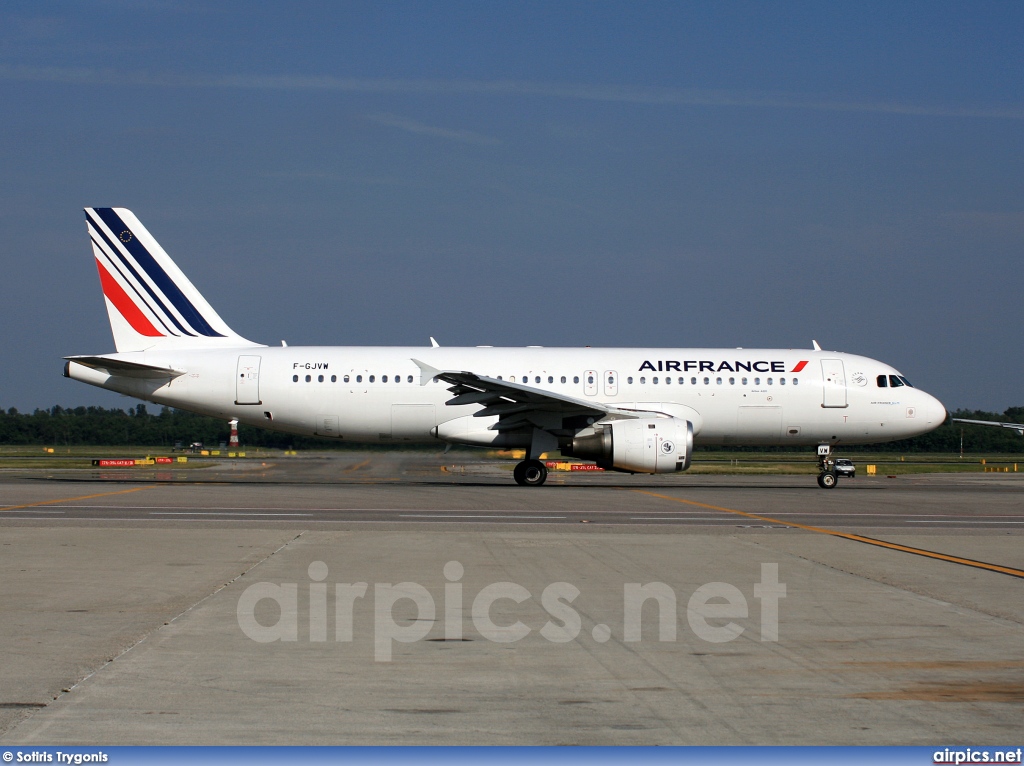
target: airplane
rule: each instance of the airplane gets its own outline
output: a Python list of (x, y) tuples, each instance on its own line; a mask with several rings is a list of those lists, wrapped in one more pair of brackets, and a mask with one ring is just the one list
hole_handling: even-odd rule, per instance
[(815, 340), (813, 350), (722, 348), (547, 348), (441, 347), (432, 337), (430, 347), (269, 346), (241, 338), (223, 320), (131, 211), (124, 208), (85, 208), (86, 221), (117, 353), (65, 356), (64, 377), (162, 405), (278, 431), (360, 443), (467, 445), (525, 451), (512, 473), (517, 485), (542, 486), (548, 476), (542, 454), (557, 451), (612, 471), (647, 474), (678, 473), (689, 468), (695, 445), (818, 446), (819, 487), (834, 488), (838, 480), (832, 456), (836, 447), (900, 440), (929, 432), (946, 422), (947, 409), (934, 397), (915, 387), (893, 366), (863, 356), (822, 350)]

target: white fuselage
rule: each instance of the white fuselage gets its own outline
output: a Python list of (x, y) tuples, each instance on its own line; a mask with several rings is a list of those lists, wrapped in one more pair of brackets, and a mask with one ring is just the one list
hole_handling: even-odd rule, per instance
[[(68, 377), (156, 403), (290, 433), (323, 436), (357, 442), (422, 443), (439, 439), (464, 444), (516, 446), (515, 436), (487, 429), (497, 417), (471, 418), (481, 405), (446, 406), (452, 397), (445, 384), (432, 379), (422, 386), (418, 359), (437, 370), (464, 370), (581, 400), (672, 415), (692, 422), (697, 445), (773, 445), (858, 444), (892, 441), (930, 432), (946, 419), (945, 407), (931, 395), (907, 385), (887, 385), (899, 373), (888, 365), (862, 356), (826, 351), (745, 349), (347, 347), (255, 347), (234, 349), (140, 351), (106, 356), (186, 372), (174, 378), (121, 377), (70, 362)], [(887, 387), (879, 387), (878, 378), (885, 375)]]

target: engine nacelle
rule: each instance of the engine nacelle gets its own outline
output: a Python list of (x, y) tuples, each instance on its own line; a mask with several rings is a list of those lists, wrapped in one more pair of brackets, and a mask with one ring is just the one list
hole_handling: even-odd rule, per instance
[(690, 466), (693, 444), (693, 427), (692, 422), (673, 417), (653, 417), (597, 423), (593, 428), (574, 437), (570, 443), (561, 446), (562, 455), (594, 460), (602, 468), (638, 473), (663, 473), (683, 471)]

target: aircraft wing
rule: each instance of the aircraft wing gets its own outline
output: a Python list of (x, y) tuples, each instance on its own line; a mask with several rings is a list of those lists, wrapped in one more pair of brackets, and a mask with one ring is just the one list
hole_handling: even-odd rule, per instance
[(112, 376), (159, 379), (160, 378), (174, 378), (185, 374), (186, 370), (178, 370), (167, 367), (162, 367), (124, 360), (106, 356), (99, 355), (97, 356), (67, 356), (65, 360), (103, 371)]
[(445, 403), (451, 406), (473, 404), (481, 404), (484, 408), (475, 413), (474, 417), (489, 417), (497, 415), (500, 419), (490, 429), (502, 431), (531, 426), (554, 432), (567, 426), (581, 428), (598, 420), (609, 420), (635, 418), (647, 413), (616, 408), (594, 401), (586, 401), (517, 383), (483, 376), (469, 371), (439, 370), (418, 360), (412, 359), (421, 371), (421, 385), (425, 385), (435, 378), (451, 384), (448, 390), (455, 396)]
[(1017, 431), (1018, 434), (1024, 436), (1024, 424), (1000, 422), (952, 418), (952, 422), (958, 422), (975, 425), (994, 426), (1012, 429)]

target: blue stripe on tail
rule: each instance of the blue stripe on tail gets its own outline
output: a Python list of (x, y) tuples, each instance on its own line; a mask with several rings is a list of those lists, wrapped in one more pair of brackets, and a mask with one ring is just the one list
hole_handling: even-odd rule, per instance
[[(186, 329), (179, 321), (150, 286), (148, 282), (140, 276), (138, 272), (128, 259), (124, 256), (118, 247), (112, 243), (103, 230), (95, 222), (90, 221), (93, 225), (93, 229), (103, 242), (108, 250), (112, 253), (149, 295), (152, 299), (159, 311), (154, 310), (154, 314), (159, 316), (161, 312), (175, 325), (182, 335), (194, 337), (194, 333)], [(178, 335), (172, 331), (171, 335)], [(153, 306), (148, 307), (153, 311)]]
[[(94, 210), (112, 232), (121, 239), (121, 244), (131, 255), (174, 306), (185, 320), (200, 334), (209, 337), (226, 337), (214, 330), (186, 296), (181, 291), (178, 287), (112, 208), (95, 208)], [(119, 234), (128, 231), (130, 236), (124, 237)], [(168, 316), (174, 321), (173, 315), (168, 312)], [(123, 242), (126, 237), (129, 242)]]

